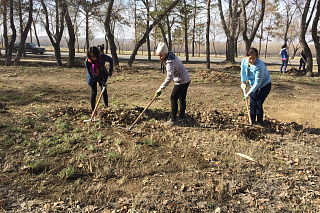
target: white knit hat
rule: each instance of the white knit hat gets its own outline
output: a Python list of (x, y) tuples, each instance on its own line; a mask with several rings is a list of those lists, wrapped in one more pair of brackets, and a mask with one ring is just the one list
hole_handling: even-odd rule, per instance
[(162, 54), (167, 54), (168, 52), (168, 48), (166, 44), (167, 43), (161, 42), (158, 44), (157, 50), (156, 48), (156, 53), (157, 55)]

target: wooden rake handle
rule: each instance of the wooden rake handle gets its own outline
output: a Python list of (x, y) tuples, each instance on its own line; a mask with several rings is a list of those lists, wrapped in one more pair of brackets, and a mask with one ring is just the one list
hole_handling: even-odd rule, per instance
[(95, 113), (98, 107), (100, 101), (103, 94), (106, 89), (106, 87), (103, 87), (103, 88), (100, 95), (99, 96), (95, 106), (94, 110), (92, 114), (91, 119), (95, 116)]
[[(250, 125), (252, 125), (252, 122), (250, 114), (248, 102), (247, 98), (245, 99), (247, 111)], [(245, 95), (245, 90), (243, 87), (244, 97)]]
[(156, 98), (157, 96), (156, 94), (147, 106), (141, 113), (131, 126), (130, 125), (129, 129), (130, 131), (133, 127), (144, 113), (146, 111)]

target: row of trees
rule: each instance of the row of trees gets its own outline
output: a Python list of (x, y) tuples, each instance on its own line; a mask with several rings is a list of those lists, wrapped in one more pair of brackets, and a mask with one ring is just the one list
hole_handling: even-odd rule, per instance
[[(120, 48), (119, 38), (127, 32), (124, 27), (134, 27), (134, 37), (135, 45), (128, 63), (131, 67), (140, 47), (146, 43), (148, 54), (148, 59), (151, 60), (152, 49), (149, 41), (153, 40), (154, 45), (161, 40), (167, 43), (170, 50), (175, 45), (183, 47), (187, 62), (190, 55), (194, 56), (197, 46), (206, 45), (206, 54), (207, 68), (210, 68), (210, 53), (215, 50), (215, 41), (224, 38), (226, 45), (226, 61), (235, 62), (239, 42), (244, 43), (247, 50), (253, 43), (258, 46), (259, 52), (265, 44), (265, 55), (267, 55), (268, 43), (274, 38), (292, 47), (294, 56), (301, 47), (305, 51), (307, 58), (307, 72), (311, 77), (313, 64), (312, 55), (308, 43), (313, 42), (315, 46), (317, 63), (320, 64), (320, 50), (318, 29), (320, 12), (320, 0), (163, 0), (66, 0), (1, 0), (1, 11), (6, 61), (6, 65), (18, 65), (23, 53), (24, 44), (28, 36), (37, 38), (38, 31), (44, 29), (54, 49), (58, 66), (62, 66), (60, 50), (61, 39), (66, 39), (69, 50), (68, 67), (74, 66), (75, 50), (80, 47), (78, 40), (81, 30), (85, 32), (87, 50), (90, 46), (90, 42), (94, 36), (94, 31), (98, 29), (104, 33), (107, 47), (111, 52), (115, 65), (119, 63), (116, 50)], [(21, 44), (18, 53), (14, 61), (12, 61), (12, 50), (18, 36)], [(191, 54), (189, 54), (189, 44), (191, 48)], [(40, 45), (38, 38), (36, 42)], [(318, 75), (320, 71), (318, 66)]]

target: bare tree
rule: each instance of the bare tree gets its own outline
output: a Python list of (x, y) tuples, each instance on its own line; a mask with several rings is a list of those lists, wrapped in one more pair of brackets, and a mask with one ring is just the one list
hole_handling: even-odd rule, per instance
[[(66, 11), (65, 10), (66, 8), (61, 6), (65, 0), (55, 0), (54, 3), (54, 19), (54, 23), (50, 23), (49, 19), (50, 15), (48, 11), (47, 5), (45, 4), (44, 0), (41, 0), (41, 4), (43, 8), (43, 11), (45, 15), (45, 29), (52, 45), (54, 49), (56, 60), (58, 66), (62, 66), (61, 55), (60, 44), (62, 37), (64, 29), (64, 19)], [(53, 32), (50, 31), (50, 27), (51, 25), (55, 27), (55, 31)]]
[(23, 30), (23, 22), (22, 15), (21, 3), (19, 0), (19, 9), (20, 23), (20, 32), (21, 33), (20, 40), (20, 45), (19, 50), (17, 56), (15, 60), (15, 64), (17, 67), (20, 63), (20, 60), (22, 56), (23, 53), (24, 55), (24, 47), (27, 36), (29, 31), (31, 27), (32, 22), (33, 6), (33, 0), (29, 0), (28, 9), (28, 20), (25, 28)]
[(14, 16), (13, 12), (14, 7), (13, 0), (10, 0), (10, 6), (9, 10), (10, 10), (9, 14), (10, 18), (10, 26), (12, 33), (11, 37), (10, 38), (10, 42), (9, 40), (7, 32), (7, 18), (6, 20), (7, 12), (7, 1), (3, 0), (4, 6), (4, 13), (3, 11), (4, 17), (4, 34), (6, 49), (6, 61), (5, 65), (7, 66), (11, 66), (12, 64), (12, 54), (13, 48), (16, 38), (16, 30), (14, 22)]
[[(150, 11), (149, 0), (142, 0), (143, 4), (145, 5), (147, 14), (146, 15), (146, 28), (150, 27), (149, 26), (150, 18)], [(146, 40), (147, 46), (148, 56), (148, 60), (151, 61), (151, 54), (150, 41), (150, 37), (148, 34), (147, 38), (147, 42)]]
[(313, 18), (312, 31), (312, 37), (315, 45), (316, 53), (316, 58), (318, 66), (318, 76), (320, 76), (320, 43), (319, 38), (320, 40), (320, 35), (318, 30), (318, 26), (320, 14), (320, 0), (317, 0), (317, 7), (314, 19)]
[(186, 61), (189, 61), (189, 57), (188, 44), (188, 18), (187, 5), (186, 0), (183, 0), (184, 17), (184, 31), (185, 47), (185, 53)]
[(206, 32), (206, 68), (209, 69), (210, 69), (210, 21), (211, 17), (210, 14), (211, 0), (207, 0), (207, 15)]
[[(251, 34), (248, 38), (248, 26), (249, 20), (248, 22), (246, 11), (246, 7), (248, 3), (248, 1), (246, 2), (245, 0), (241, 0), (242, 10), (241, 16), (242, 20), (243, 34), (243, 39), (245, 42), (246, 48), (246, 52), (250, 48), (253, 41), (256, 35), (257, 31), (259, 27), (262, 22), (264, 16), (265, 8), (265, 0), (262, 0), (261, 3), (261, 9), (259, 12), (259, 16), (258, 20), (254, 23), (252, 25), (254, 26), (252, 30), (251, 29)], [(256, 20), (255, 13), (253, 17), (251, 20)], [(255, 9), (254, 13), (256, 11)]]
[(239, 4), (238, 0), (229, 0), (228, 3), (229, 3), (228, 8), (229, 16), (228, 14), (229, 23), (227, 24), (226, 18), (223, 12), (222, 0), (218, 0), (218, 7), (219, 9), (222, 26), (226, 35), (227, 39), (226, 46), (226, 61), (231, 62), (235, 62), (236, 50), (237, 36), (237, 32), (239, 29), (239, 12), (238, 10)]
[(304, 50), (307, 60), (307, 65), (306, 69), (307, 71), (306, 76), (310, 77), (313, 76), (312, 70), (313, 66), (313, 62), (312, 55), (309, 45), (307, 44), (306, 37), (306, 33), (311, 20), (312, 14), (314, 10), (315, 7), (314, 6), (310, 13), (309, 18), (307, 19), (310, 7), (311, 0), (306, 0), (302, 15), (301, 20), (300, 30), (299, 41)]
[(135, 44), (135, 47), (132, 53), (128, 62), (128, 66), (130, 66), (131, 68), (132, 65), (138, 50), (143, 43), (145, 43), (147, 37), (152, 29), (156, 26), (158, 22), (164, 18), (174, 7), (178, 4), (179, 0), (175, 0), (172, 4), (157, 17), (150, 26), (151, 27), (147, 28), (145, 33), (141, 40)]
[(109, 4), (108, 5), (107, 12), (105, 20), (105, 28), (107, 35), (110, 46), (110, 50), (112, 55), (113, 61), (113, 62), (115, 65), (119, 65), (119, 62), (116, 51), (116, 47), (114, 37), (114, 35), (112, 31), (110, 26), (111, 14), (114, 2), (114, 0), (110, 0)]
[(69, 38), (67, 41), (68, 49), (69, 51), (69, 55), (67, 63), (67, 67), (73, 67), (75, 62), (75, 40), (76, 42), (74, 27), (72, 20), (69, 13), (69, 10), (67, 2), (63, 2), (62, 7), (64, 8), (65, 14), (65, 19), (68, 31)]

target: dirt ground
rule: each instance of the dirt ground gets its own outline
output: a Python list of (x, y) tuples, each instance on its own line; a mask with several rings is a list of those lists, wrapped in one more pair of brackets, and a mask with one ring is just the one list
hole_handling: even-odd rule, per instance
[(249, 126), (245, 103), (242, 99), (243, 95), (240, 86), (240, 64), (212, 64), (212, 70), (205, 70), (205, 64), (185, 63), (192, 78), (187, 97), (187, 120), (174, 127), (164, 125), (170, 114), (170, 95), (173, 83), (152, 104), (131, 131), (127, 130), (151, 100), (165, 77), (162, 73), (158, 62), (135, 61), (133, 68), (127, 67), (124, 61), (116, 68), (108, 86), (109, 107), (99, 106), (98, 122), (83, 123), (90, 115), (90, 89), (85, 80), (86, 69), (81, 65), (84, 59), (80, 59), (78, 68), (57, 68), (47, 61), (39, 63), (34, 58), (17, 67), (0, 66), (0, 117), (0, 212), (320, 212), (320, 162), (319, 152), (320, 118), (319, 77), (308, 78), (294, 74), (295, 70), (291, 70), (291, 74), (279, 75), (277, 65), (268, 65), (272, 80), (272, 89), (264, 104), (265, 126)]

